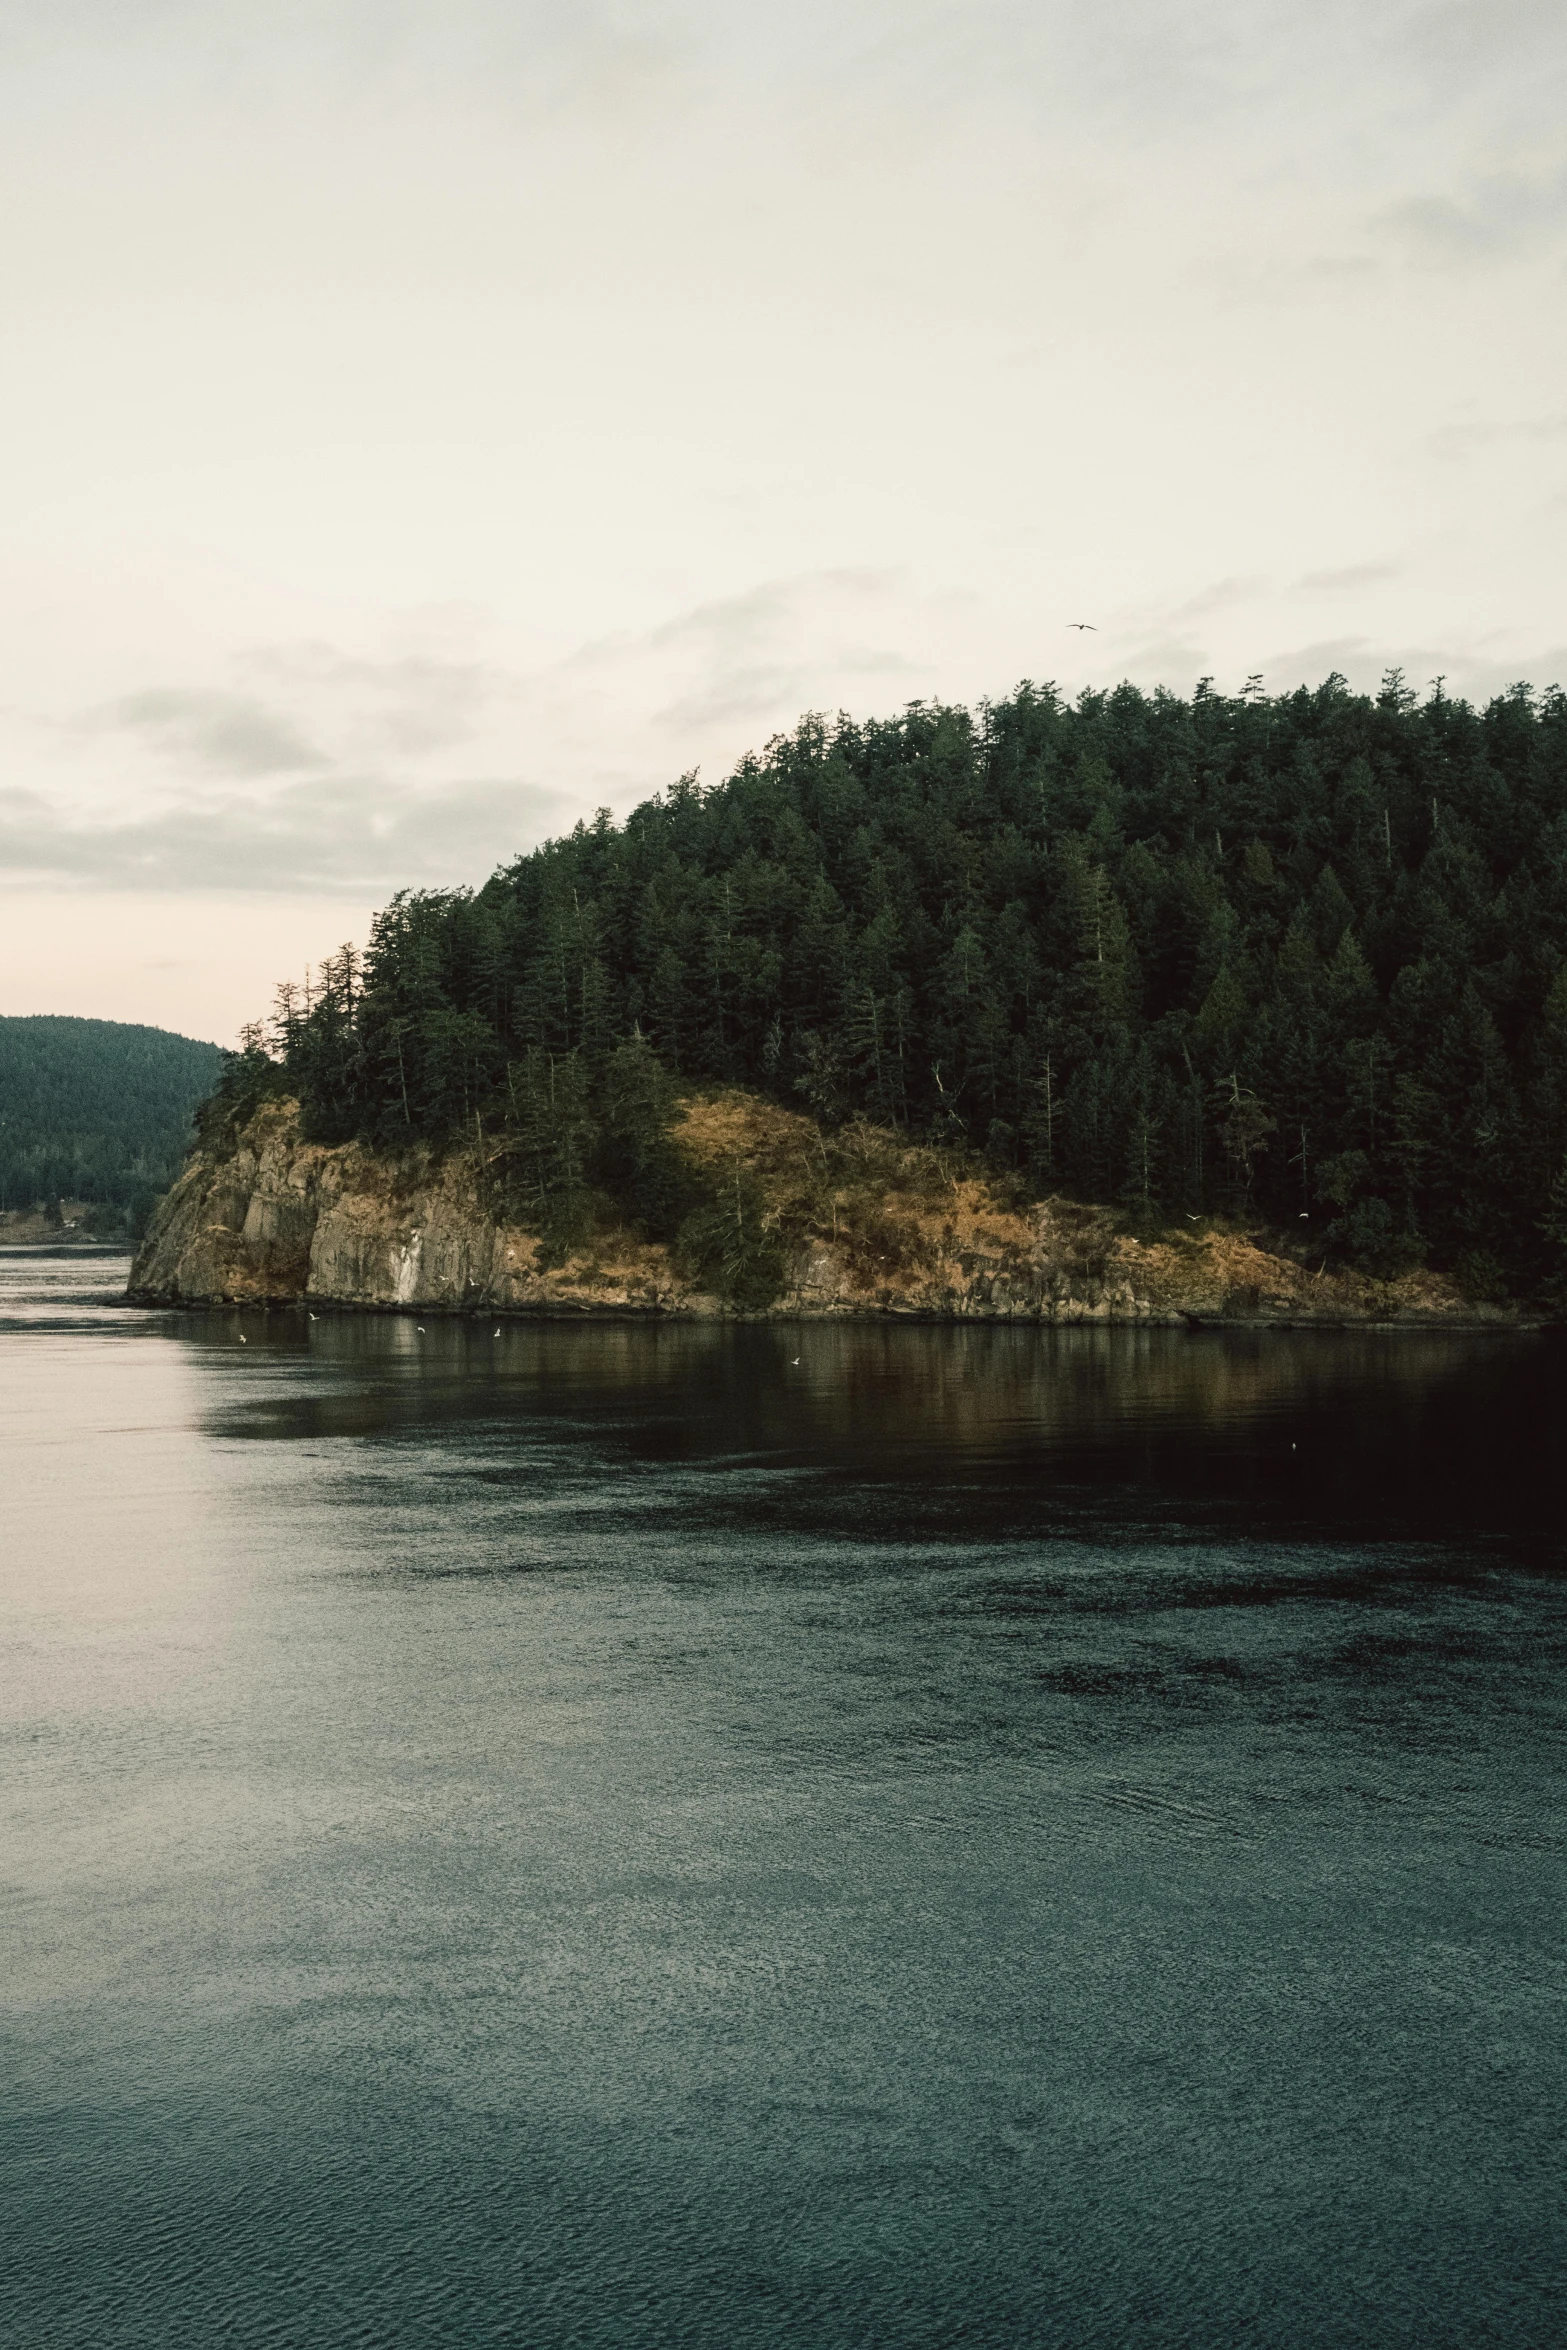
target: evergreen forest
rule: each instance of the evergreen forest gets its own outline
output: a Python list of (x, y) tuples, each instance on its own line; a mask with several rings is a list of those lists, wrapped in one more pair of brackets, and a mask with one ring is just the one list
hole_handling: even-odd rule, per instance
[(217, 1047), (149, 1026), (64, 1016), (0, 1017), (0, 1209), (56, 1206), (62, 1198), (95, 1203), (137, 1227), (178, 1171), (191, 1142), (193, 1113), (218, 1079), (223, 1059)]
[(576, 1213), (597, 1185), (657, 1231), (690, 1209), (661, 1138), (675, 1088), (717, 1082), (751, 1087), (833, 1125), (858, 1115), (920, 1139), (974, 1150), (1033, 1189), (1119, 1205), (1140, 1221), (1226, 1214), (1266, 1222), (1382, 1275), (1423, 1262), (1457, 1270), (1474, 1295), (1536, 1294), (1567, 1271), (1567, 695), (1518, 686), (1479, 709), (1433, 686), (1422, 700), (1392, 671), (1371, 696), (1338, 677), (1289, 695), (1092, 691), (1070, 703), (1032, 683), (975, 711), (917, 703), (881, 723), (809, 717), (712, 788), (689, 775), (615, 824), (606, 813), (500, 869), (479, 889), (401, 894), (378, 918), (364, 959), (346, 949), (245, 1039), (205, 1116), (209, 1133), (270, 1090), (296, 1091), (311, 1136), (386, 1146), (479, 1137), (544, 1213)]

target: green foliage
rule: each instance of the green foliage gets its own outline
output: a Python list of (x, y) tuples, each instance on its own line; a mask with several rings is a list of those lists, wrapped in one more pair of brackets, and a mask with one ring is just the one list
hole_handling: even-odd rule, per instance
[(785, 1284), (785, 1260), (777, 1234), (767, 1225), (760, 1189), (753, 1178), (737, 1165), (686, 1221), (679, 1234), (678, 1254), (686, 1266), (707, 1288), (741, 1311), (763, 1311), (773, 1303)]
[[(1411, 1269), (1421, 1259), (1418, 1235), (1399, 1227), (1387, 1201), (1375, 1195), (1355, 1200), (1344, 1216), (1328, 1227), (1326, 1238), (1341, 1249), (1350, 1262), (1379, 1278), (1389, 1279)], [(1486, 1262), (1494, 1266), (1496, 1261), (1487, 1257)]]
[(1252, 1201), (1260, 1158), (1269, 1150), (1270, 1138), (1277, 1132), (1277, 1121), (1269, 1115), (1253, 1091), (1241, 1087), (1238, 1076), (1232, 1072), (1227, 1091), (1221, 1090), (1219, 1135), (1231, 1168), (1233, 1187), (1238, 1205), (1245, 1209)]
[(676, 1103), (671, 1077), (639, 1032), (608, 1057), (600, 1087), (600, 1123), (594, 1170), (600, 1184), (649, 1239), (671, 1239), (699, 1200), (700, 1187), (691, 1167), (673, 1143), (669, 1131)]
[(264, 1050), (259, 1029), (246, 1029), (239, 1052), (223, 1051), (217, 1084), (194, 1114), (195, 1137), (204, 1148), (216, 1152), (227, 1148), (240, 1127), (244, 1126), (266, 1100), (279, 1097), (289, 1089), (290, 1077), (281, 1062)]
[(505, 1150), (510, 1172), (510, 1205), (543, 1235), (545, 1262), (559, 1261), (592, 1230), (594, 1204), (588, 1175), (599, 1132), (590, 1106), (587, 1072), (582, 1055), (574, 1050), (558, 1056), (532, 1046), (506, 1071)]
[(145, 1236), (158, 1203), (158, 1194), (147, 1188), (134, 1192), (125, 1210), (126, 1231), (133, 1245), (138, 1246)]
[[(477, 890), (402, 896), (378, 919), (364, 967), (339, 957), (309, 1000), (282, 1009), (269, 1048), (323, 1140), (357, 1133), (382, 1146), (484, 1135), (555, 1215), (607, 1191), (651, 1233), (669, 1234), (694, 1213), (667, 1138), (669, 1083), (737, 1082), (836, 1123), (864, 1115), (917, 1140), (983, 1149), (1027, 1184), (1125, 1204), (1140, 1218), (1226, 1209), (1276, 1220), (1370, 1266), (1488, 1260), (1515, 1291), (1554, 1277), (1548, 1192), (1567, 1151), (1567, 696), (1516, 689), (1481, 711), (1437, 693), (1420, 704), (1401, 679), (1364, 698), (1335, 678), (1288, 696), (1091, 692), (1071, 706), (1033, 684), (976, 713), (919, 703), (885, 723), (807, 720), (709, 791), (688, 777), (616, 826), (606, 816), (520, 859)], [(579, 1090), (558, 1133), (549, 1090), (569, 1063)]]
[(1567, 1158), (1564, 1158), (1549, 1186), (1546, 1210), (1540, 1221), (1541, 1232), (1547, 1248), (1546, 1269), (1543, 1294), (1559, 1310), (1567, 1312)]
[(93, 1222), (107, 1232), (139, 1195), (157, 1196), (175, 1176), (189, 1146), (193, 1114), (220, 1074), (219, 1048), (146, 1026), (66, 1017), (0, 1017), (0, 1206), (15, 1209), (65, 1197), (90, 1201), (117, 1212)]
[(1460, 1256), (1454, 1268), (1454, 1277), (1457, 1285), (1465, 1296), (1477, 1303), (1500, 1303), (1508, 1297), (1509, 1287), (1505, 1269), (1491, 1252), (1484, 1250), (1471, 1250)]

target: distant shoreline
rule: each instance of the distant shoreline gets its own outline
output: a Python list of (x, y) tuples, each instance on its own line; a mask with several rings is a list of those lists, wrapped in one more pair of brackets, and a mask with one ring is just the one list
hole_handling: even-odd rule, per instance
[(49, 1241), (13, 1242), (0, 1239), (0, 1256), (79, 1256), (92, 1255), (133, 1259), (135, 1251), (127, 1240), (106, 1241), (92, 1237), (85, 1237), (79, 1240), (66, 1237)]

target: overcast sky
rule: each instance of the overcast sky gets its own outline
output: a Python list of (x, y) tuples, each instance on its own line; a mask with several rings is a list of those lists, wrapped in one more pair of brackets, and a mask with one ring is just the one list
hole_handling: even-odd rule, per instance
[(1289, 686), (1338, 668), (1368, 684), (1390, 663), (1480, 697), (1517, 678), (1567, 682), (1567, 13), (1558, 0), (1190, 0), (789, 0), (589, 5), (487, 0), (0, 0), (0, 448), (0, 1008), (148, 1019), (220, 1040), (401, 884), (468, 880), (602, 803), (620, 810), (695, 765), (709, 781), (807, 708), (888, 714), (916, 696), (972, 699), (1035, 680)]

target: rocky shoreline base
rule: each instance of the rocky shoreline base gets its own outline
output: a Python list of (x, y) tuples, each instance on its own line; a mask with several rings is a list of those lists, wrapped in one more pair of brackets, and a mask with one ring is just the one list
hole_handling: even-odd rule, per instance
[[(783, 1279), (763, 1319), (859, 1317), (1071, 1325), (1514, 1329), (1539, 1325), (1539, 1314), (1467, 1298), (1444, 1277), (1420, 1270), (1383, 1282), (1235, 1224), (1188, 1221), (1183, 1230), (1137, 1231), (1117, 1212), (1058, 1198), (1023, 1201), (982, 1171), (865, 1126), (825, 1141), (814, 1122), (747, 1094), (713, 1093), (684, 1103), (675, 1137), (695, 1165), (717, 1178), (733, 1165), (758, 1189), (777, 1233)], [(739, 1317), (739, 1308), (702, 1284), (675, 1249), (600, 1218), (591, 1238), (556, 1250), (508, 1214), (489, 1163), (475, 1150), (378, 1154), (357, 1143), (332, 1148), (303, 1140), (292, 1102), (267, 1103), (222, 1151), (198, 1151), (157, 1211), (132, 1266), (127, 1297), (160, 1305), (269, 1304), (441, 1314)]]

